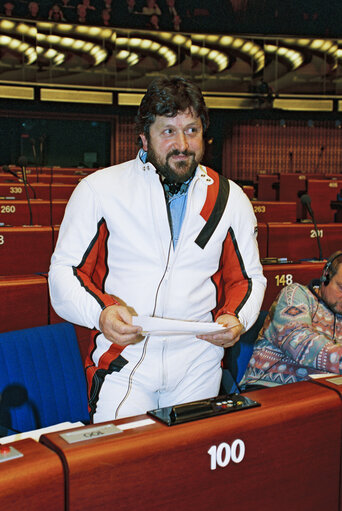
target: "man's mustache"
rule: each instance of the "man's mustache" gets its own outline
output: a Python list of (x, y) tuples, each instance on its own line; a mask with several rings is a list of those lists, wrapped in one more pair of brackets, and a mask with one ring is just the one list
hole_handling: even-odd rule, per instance
[(167, 158), (168, 159), (173, 156), (181, 156), (179, 155), (186, 156), (195, 156), (195, 153), (191, 152), (187, 150), (183, 151), (180, 151), (175, 149), (175, 150), (172, 151), (168, 153)]

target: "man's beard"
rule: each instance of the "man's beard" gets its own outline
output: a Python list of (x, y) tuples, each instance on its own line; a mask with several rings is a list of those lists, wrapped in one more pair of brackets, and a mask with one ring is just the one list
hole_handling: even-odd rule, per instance
[[(177, 150), (174, 150), (168, 153), (164, 164), (160, 161), (150, 144), (147, 153), (147, 160), (153, 164), (159, 174), (163, 176), (167, 182), (181, 183), (186, 181), (193, 176), (199, 162), (195, 158), (195, 153), (187, 151), (181, 152)], [(169, 159), (173, 156), (177, 156), (179, 155), (190, 156), (191, 160), (175, 162), (174, 165), (177, 170), (173, 170), (169, 163)]]
[(337, 301), (333, 303), (331, 302), (325, 301), (331, 310), (336, 314), (342, 315), (342, 308), (341, 303)]

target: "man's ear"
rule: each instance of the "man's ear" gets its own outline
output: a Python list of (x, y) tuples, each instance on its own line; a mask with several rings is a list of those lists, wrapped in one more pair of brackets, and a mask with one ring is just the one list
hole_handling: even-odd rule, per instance
[(148, 142), (146, 136), (142, 133), (138, 136), (140, 136), (142, 143), (142, 147), (144, 151), (147, 151), (148, 149)]

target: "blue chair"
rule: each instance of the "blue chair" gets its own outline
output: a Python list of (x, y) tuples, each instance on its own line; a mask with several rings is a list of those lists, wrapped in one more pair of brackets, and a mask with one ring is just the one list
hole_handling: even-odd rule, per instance
[(254, 344), (263, 325), (268, 312), (265, 310), (261, 310), (257, 319), (253, 326), (241, 336), (239, 342), (230, 348), (226, 349), (223, 361), (223, 370), (220, 393), (226, 394), (240, 391), (238, 384), (242, 379), (252, 355)]
[(86, 380), (74, 326), (69, 323), (60, 323), (53, 325), (38, 327), (9, 332), (0, 334), (0, 425), (11, 430), (22, 432), (45, 427), (67, 421), (89, 423)]

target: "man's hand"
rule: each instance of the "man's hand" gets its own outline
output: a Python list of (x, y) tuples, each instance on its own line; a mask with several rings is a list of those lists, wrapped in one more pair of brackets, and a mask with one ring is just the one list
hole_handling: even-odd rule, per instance
[(222, 325), (228, 329), (228, 330), (211, 334), (202, 335), (196, 336), (199, 338), (221, 347), (226, 348), (233, 346), (239, 339), (244, 330), (243, 326), (238, 319), (234, 316), (227, 314), (223, 314), (217, 318), (216, 322)]
[(107, 339), (121, 346), (126, 346), (130, 344), (134, 344), (140, 342), (144, 337), (139, 333), (143, 330), (141, 327), (132, 325), (132, 316), (127, 307), (119, 305), (112, 305), (105, 308), (100, 314), (99, 323), (100, 329)]

